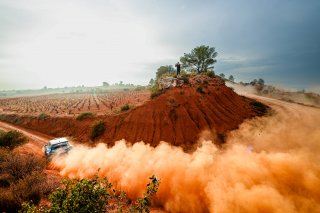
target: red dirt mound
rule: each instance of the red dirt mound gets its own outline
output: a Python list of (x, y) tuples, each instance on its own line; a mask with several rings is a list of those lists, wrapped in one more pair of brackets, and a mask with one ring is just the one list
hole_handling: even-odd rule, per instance
[(167, 141), (176, 146), (189, 147), (195, 143), (199, 137), (199, 134), (204, 130), (214, 130), (221, 135), (231, 130), (235, 129), (246, 119), (257, 115), (249, 101), (239, 96), (229, 88), (225, 86), (223, 81), (218, 78), (213, 79), (205, 76), (200, 76), (202, 77), (190, 79), (190, 85), (185, 85), (170, 89), (160, 96), (133, 110), (123, 115), (106, 120), (106, 124), (108, 131), (101, 137), (106, 141), (110, 141), (119, 140), (123, 138), (129, 141), (143, 141), (155, 146), (161, 141)]
[(174, 145), (183, 147), (187, 149), (191, 148), (196, 142), (200, 133), (204, 130), (212, 130), (216, 132), (221, 140), (223, 140), (224, 134), (231, 130), (236, 129), (245, 119), (250, 118), (259, 114), (251, 100), (238, 96), (232, 89), (225, 86), (223, 81), (219, 78), (211, 78), (204, 75), (189, 78), (189, 83), (181, 86), (169, 89), (164, 92), (160, 95), (142, 105), (122, 114), (106, 116), (100, 116), (96, 118), (80, 121), (73, 118), (50, 117), (44, 120), (40, 120), (33, 117), (19, 117), (19, 125), (56, 137), (65, 136), (72, 136), (75, 140), (88, 143), (92, 124), (98, 120), (104, 121), (106, 125), (106, 129), (103, 135), (98, 139), (110, 144), (118, 140), (123, 139), (132, 142), (143, 141), (155, 146), (161, 141), (166, 141)]

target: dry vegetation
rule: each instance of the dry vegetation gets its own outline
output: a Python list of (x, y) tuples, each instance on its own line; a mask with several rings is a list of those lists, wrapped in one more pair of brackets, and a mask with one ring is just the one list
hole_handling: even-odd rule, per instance
[(1, 149), (0, 168), (0, 210), (7, 212), (15, 212), (20, 208), (22, 203), (26, 201), (33, 200), (34, 203), (38, 203), (44, 195), (49, 193), (53, 189), (49, 189), (46, 184), (47, 177), (43, 171), (45, 167), (45, 161), (36, 157), (33, 155), (22, 155), (5, 149)]

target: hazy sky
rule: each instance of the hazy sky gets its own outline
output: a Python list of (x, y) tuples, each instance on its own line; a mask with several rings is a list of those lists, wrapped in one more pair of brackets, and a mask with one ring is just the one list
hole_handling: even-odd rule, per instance
[(236, 81), (247, 81), (261, 77), (268, 83), (297, 88), (320, 88), (320, 72), (319, 68), (320, 48), (320, 0), (236, 0), (232, 1), (204, 0), (90, 0), (0, 0), (0, 90), (11, 89), (72, 86), (81, 85), (101, 85), (104, 80), (110, 83), (122, 81), (126, 83), (147, 84), (160, 65), (175, 64), (183, 54), (202, 44), (215, 47), (219, 55), (215, 69), (216, 73), (234, 74)]

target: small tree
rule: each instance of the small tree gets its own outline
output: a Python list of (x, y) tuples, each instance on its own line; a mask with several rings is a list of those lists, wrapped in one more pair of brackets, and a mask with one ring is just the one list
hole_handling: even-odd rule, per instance
[(249, 83), (252, 85), (258, 90), (256, 91), (262, 91), (264, 87), (265, 82), (264, 81), (263, 79), (259, 78), (259, 80), (255, 79), (251, 82)]
[(257, 84), (259, 82), (257, 81), (259, 80), (255, 79), (251, 81), (250, 84), (251, 85), (253, 86)]
[(229, 77), (229, 81), (232, 82), (234, 82), (234, 78), (233, 75), (230, 75)]
[(153, 78), (151, 78), (148, 85), (149, 87), (153, 87), (155, 83), (155, 82)]
[(265, 82), (263, 79), (259, 78), (258, 83), (259, 85), (264, 86)]
[(109, 87), (110, 86), (108, 82), (103, 82), (103, 87)]
[(214, 58), (216, 58), (217, 54), (214, 47), (211, 47), (203, 45), (195, 48), (191, 50), (191, 53), (184, 53), (184, 56), (181, 57), (180, 60), (183, 66), (187, 68), (196, 69), (198, 73), (205, 72), (209, 70), (213, 70), (214, 66), (211, 66), (218, 61)]
[(156, 81), (161, 78), (162, 75), (167, 74), (172, 74), (176, 71), (175, 70), (172, 65), (165, 65), (167, 66), (162, 66), (157, 69), (156, 76)]
[(220, 73), (219, 76), (223, 79), (225, 79), (225, 75), (222, 73)]

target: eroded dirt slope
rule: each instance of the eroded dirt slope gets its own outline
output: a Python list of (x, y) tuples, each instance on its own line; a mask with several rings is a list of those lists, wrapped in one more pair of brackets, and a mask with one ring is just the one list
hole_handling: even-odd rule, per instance
[(155, 146), (161, 141), (168, 141), (177, 146), (187, 147), (192, 146), (194, 142), (198, 139), (199, 133), (206, 129), (210, 130), (214, 130), (218, 133), (222, 134), (235, 128), (246, 119), (256, 115), (249, 102), (240, 97), (229, 88), (225, 86), (218, 80), (212, 80), (205, 83), (186, 85), (171, 89), (148, 103), (125, 114), (106, 121), (109, 129), (103, 136), (104, 141), (110, 141), (119, 140), (123, 138), (129, 141), (143, 141), (151, 144)]

